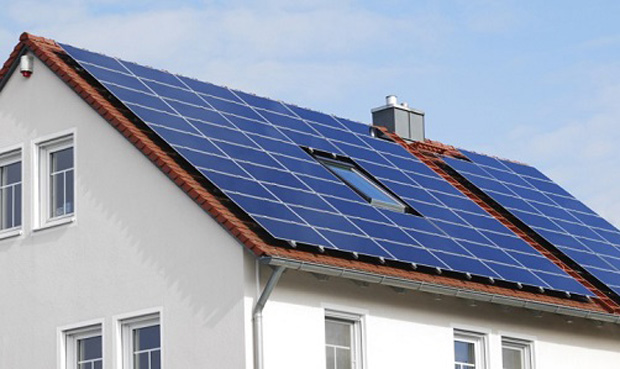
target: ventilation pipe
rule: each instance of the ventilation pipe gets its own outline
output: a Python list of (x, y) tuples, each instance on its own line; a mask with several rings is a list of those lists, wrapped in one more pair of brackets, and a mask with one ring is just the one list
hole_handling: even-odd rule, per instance
[(399, 104), (396, 95), (388, 95), (386, 98), (386, 105), (373, 109), (372, 112), (373, 125), (385, 127), (391, 132), (395, 133), (406, 140), (415, 141), (425, 141), (425, 127), (424, 120), (425, 112), (412, 108), (405, 102)]

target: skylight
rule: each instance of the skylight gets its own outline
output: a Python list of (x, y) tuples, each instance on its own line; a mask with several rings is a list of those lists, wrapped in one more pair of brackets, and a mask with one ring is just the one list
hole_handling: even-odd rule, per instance
[(406, 206), (394, 197), (389, 194), (384, 190), (377, 183), (357, 169), (354, 165), (341, 161), (322, 158), (318, 160), (329, 169), (334, 174), (369, 202), (373, 205), (402, 212), (405, 212)]

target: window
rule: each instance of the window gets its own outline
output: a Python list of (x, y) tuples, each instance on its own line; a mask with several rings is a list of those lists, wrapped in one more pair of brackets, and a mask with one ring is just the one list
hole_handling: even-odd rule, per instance
[(397, 211), (404, 212), (407, 210), (407, 206), (392, 195), (377, 182), (373, 180), (359, 169), (354, 164), (339, 160), (334, 160), (322, 157), (317, 159), (329, 170), (365, 199), (373, 205)]
[(503, 369), (532, 369), (532, 355), (531, 342), (527, 341), (504, 337), (502, 340), (502, 351)]
[(40, 223), (41, 226), (51, 225), (69, 219), (75, 210), (75, 182), (74, 151), (73, 136), (69, 136), (46, 142), (39, 145), (39, 201)]
[(340, 313), (329, 313), (325, 320), (326, 369), (362, 369), (362, 360), (361, 323), (359, 316)]
[(454, 336), (455, 368), (456, 369), (486, 369), (485, 336), (478, 333), (463, 331), (455, 331)]
[(22, 172), (21, 151), (13, 151), (0, 156), (0, 232), (8, 231), (14, 229), (21, 227), (22, 217)]
[(102, 339), (101, 326), (92, 327), (70, 331), (65, 333), (66, 341), (66, 369), (103, 369), (103, 358)]
[(123, 369), (161, 369), (161, 335), (159, 315), (150, 315), (125, 321), (122, 324), (123, 365)]

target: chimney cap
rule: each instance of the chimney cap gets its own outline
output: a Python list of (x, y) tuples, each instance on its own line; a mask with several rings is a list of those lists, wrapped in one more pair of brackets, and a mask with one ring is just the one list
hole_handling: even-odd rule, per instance
[(403, 102), (399, 104), (395, 95), (388, 95), (386, 98), (386, 105), (372, 109), (372, 115), (373, 125), (385, 127), (389, 131), (395, 133), (406, 140), (415, 141), (425, 141), (424, 112), (416, 109), (411, 108), (407, 102)]

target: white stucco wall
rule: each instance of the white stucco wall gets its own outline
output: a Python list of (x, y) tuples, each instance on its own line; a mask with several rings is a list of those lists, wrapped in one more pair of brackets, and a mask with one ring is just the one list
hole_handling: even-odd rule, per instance
[[(592, 321), (577, 319), (568, 324), (566, 318), (555, 314), (545, 314), (538, 319), (533, 311), (513, 308), (507, 309), (494, 304), (478, 303), (473, 308), (467, 300), (448, 297), (438, 298), (428, 293), (412, 292), (398, 293), (391, 288), (375, 285), (364, 287), (347, 280), (336, 278), (320, 281), (311, 274), (291, 271), (283, 275), (264, 311), (266, 368), (285, 368), (293, 366), (298, 369), (325, 368), (324, 327), (325, 308), (359, 314), (363, 317), (364, 335), (365, 368), (375, 369), (388, 368), (454, 368), (453, 333), (455, 328), (479, 332), (487, 335), (488, 369), (502, 368), (501, 345), (502, 336), (530, 340), (534, 343), (535, 369), (580, 369), (589, 368), (606, 369), (620, 368), (620, 326), (608, 324), (598, 328)], [(269, 276), (269, 270), (263, 270), (263, 281)]]
[[(116, 316), (153, 308), (162, 309), (164, 364), (166, 368), (241, 368), (245, 366), (244, 345), (244, 262), (242, 246), (197, 206), (173, 183), (37, 59), (32, 77), (26, 80), (18, 73), (12, 76), (0, 94), (0, 149), (23, 144), (24, 233), (20, 236), (0, 241), (0, 368), (56, 368), (58, 358), (57, 331), (60, 327), (85, 321), (102, 320), (104, 324), (105, 368), (112, 368), (115, 344), (113, 321)], [(77, 170), (76, 222), (33, 232), (33, 141), (69, 129), (75, 130)]]

